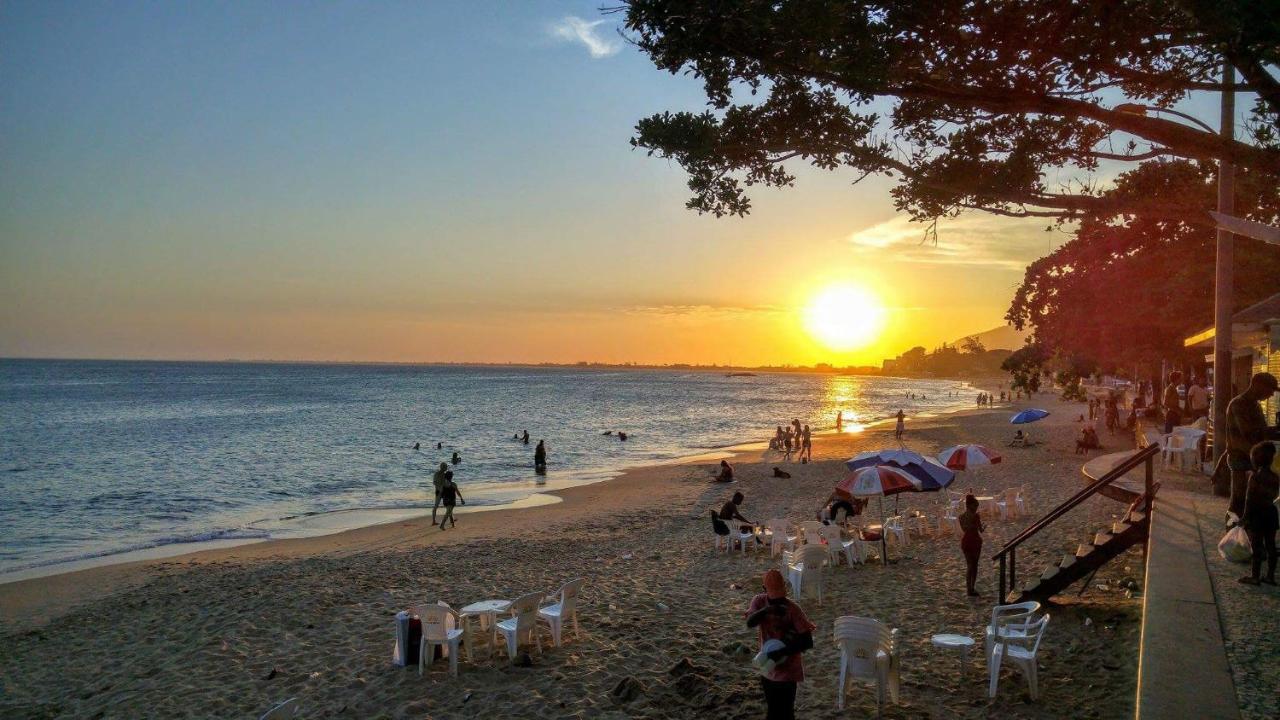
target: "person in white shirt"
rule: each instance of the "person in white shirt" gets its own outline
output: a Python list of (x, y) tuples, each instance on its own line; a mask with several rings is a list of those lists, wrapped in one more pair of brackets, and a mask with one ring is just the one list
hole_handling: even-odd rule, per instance
[(1203, 386), (1201, 378), (1197, 377), (1193, 381), (1186, 394), (1186, 400), (1188, 416), (1188, 424), (1202, 417), (1207, 417), (1209, 406), (1209, 395), (1207, 389)]

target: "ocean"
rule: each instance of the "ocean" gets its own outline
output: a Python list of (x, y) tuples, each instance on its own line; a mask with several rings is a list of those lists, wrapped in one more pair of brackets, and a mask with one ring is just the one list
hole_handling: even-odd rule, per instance
[[(770, 437), (775, 427), (797, 417), (816, 431), (832, 430), (838, 409), (851, 430), (904, 409), (909, 416), (972, 407), (976, 390), (959, 381), (787, 373), (735, 376), (709, 371), (399, 365), (32, 360), (0, 360), (0, 580), (93, 562), (130, 559), (145, 551), (185, 552), (206, 545), (325, 533), (417, 514), (430, 507), (430, 472), (455, 451), (462, 457), (454, 475), (472, 509), (551, 500), (538, 491), (606, 479), (629, 467), (672, 461)], [(545, 479), (533, 473), (533, 446), (545, 438), (550, 458)], [(527, 429), (532, 439), (527, 447), (512, 436)], [(603, 432), (628, 432), (626, 443)]]

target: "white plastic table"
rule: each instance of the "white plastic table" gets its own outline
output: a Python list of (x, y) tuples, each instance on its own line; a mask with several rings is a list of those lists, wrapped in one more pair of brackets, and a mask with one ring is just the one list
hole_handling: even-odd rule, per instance
[(511, 606), (511, 600), (491, 599), (473, 603), (462, 608), (459, 612), (464, 626), (469, 618), (476, 618), (479, 622), (481, 631), (488, 631), (490, 635), (489, 649), (491, 655), (496, 642), (496, 620), (498, 614), (508, 611)]
[(967, 662), (969, 649), (975, 645), (975, 641), (970, 636), (955, 634), (934, 634), (931, 639), (932, 644), (936, 647), (958, 649), (960, 654), (960, 671), (963, 675)]

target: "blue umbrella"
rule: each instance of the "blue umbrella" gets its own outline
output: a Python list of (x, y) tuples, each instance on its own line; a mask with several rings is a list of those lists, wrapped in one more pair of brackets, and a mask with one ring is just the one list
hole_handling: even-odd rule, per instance
[(1031, 423), (1047, 417), (1050, 413), (1044, 410), (1031, 408), (1020, 412), (1013, 416), (1011, 420), (1011, 424), (1022, 424)]
[(955, 478), (955, 472), (933, 459), (916, 452), (903, 449), (889, 449), (873, 452), (863, 452), (846, 462), (848, 469), (853, 470), (880, 465), (886, 465), (898, 468), (920, 481), (920, 491), (938, 491), (948, 486)]

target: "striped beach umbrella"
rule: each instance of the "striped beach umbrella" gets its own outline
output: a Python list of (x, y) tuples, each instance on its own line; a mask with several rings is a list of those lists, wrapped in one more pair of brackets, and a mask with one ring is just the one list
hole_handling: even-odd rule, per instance
[(965, 470), (972, 467), (1001, 463), (1002, 458), (998, 453), (984, 446), (976, 444), (961, 444), (944, 450), (938, 456), (938, 460), (947, 467), (956, 470)]
[(917, 480), (920, 491), (938, 491), (948, 486), (955, 479), (955, 472), (929, 457), (914, 451), (903, 449), (888, 449), (859, 453), (845, 463), (850, 470), (884, 465), (900, 469)]
[(905, 492), (912, 492), (920, 490), (920, 481), (900, 468), (884, 465), (856, 469), (847, 475), (835, 487), (836, 494), (847, 498), (884, 496)]

